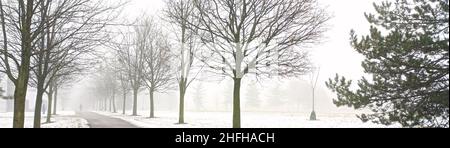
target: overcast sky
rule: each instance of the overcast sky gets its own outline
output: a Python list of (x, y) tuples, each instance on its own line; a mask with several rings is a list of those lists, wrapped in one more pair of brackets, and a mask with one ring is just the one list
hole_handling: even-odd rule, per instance
[[(353, 29), (360, 35), (364, 35), (368, 33), (369, 25), (364, 16), (364, 12), (373, 12), (373, 0), (319, 0), (319, 3), (334, 17), (328, 22), (330, 29), (326, 34), (322, 44), (315, 46), (311, 48), (312, 59), (316, 66), (321, 66), (321, 71), (320, 82), (324, 82), (330, 78), (334, 78), (335, 74), (338, 73), (343, 76), (356, 80), (360, 78), (363, 74), (363, 70), (361, 66), (362, 56), (355, 52), (355, 51), (350, 45), (350, 30)], [(130, 0), (130, 2), (124, 10), (123, 13), (127, 18), (133, 18), (141, 16), (143, 14), (159, 16), (161, 10), (165, 7), (164, 0)], [(320, 83), (323, 88), (325, 83)]]
[[(373, 0), (319, 0), (319, 3), (334, 17), (328, 22), (330, 30), (325, 35), (323, 42), (309, 49), (311, 52), (313, 63), (317, 66), (321, 66), (321, 72), (318, 86), (323, 97), (324, 101), (323, 105), (331, 107), (335, 107), (332, 103), (332, 99), (336, 97), (326, 89), (324, 82), (330, 78), (334, 78), (335, 74), (338, 73), (342, 76), (346, 76), (348, 79), (359, 80), (363, 75), (363, 71), (361, 64), (363, 57), (356, 52), (350, 45), (350, 30), (353, 29), (360, 35), (367, 35), (370, 27), (364, 16), (364, 12), (373, 12)], [(161, 17), (161, 10), (165, 7), (164, 0), (130, 0), (130, 1), (123, 10), (122, 17), (131, 21), (144, 15), (151, 16), (153, 15), (157, 19)], [(71, 98), (85, 98), (83, 89), (86, 89), (82, 84), (73, 88), (71, 92)], [(207, 92), (212, 93), (213, 97), (218, 95), (214, 93), (221, 93), (222, 89), (218, 90), (214, 90), (218, 84), (213, 84), (213, 86), (208, 88)], [(176, 96), (169, 96), (168, 98), (176, 99)], [(160, 99), (164, 101), (168, 99)], [(287, 93), (294, 93), (292, 92), (284, 92)], [(310, 97), (308, 95), (303, 97)]]

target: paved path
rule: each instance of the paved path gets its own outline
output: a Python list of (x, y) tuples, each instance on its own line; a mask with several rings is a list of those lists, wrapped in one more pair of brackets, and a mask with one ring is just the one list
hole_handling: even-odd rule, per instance
[(88, 112), (83, 112), (81, 113), (77, 113), (79, 117), (86, 119), (88, 122), (90, 127), (93, 128), (140, 128), (138, 127), (133, 125), (123, 120), (106, 116), (100, 115), (96, 113)]

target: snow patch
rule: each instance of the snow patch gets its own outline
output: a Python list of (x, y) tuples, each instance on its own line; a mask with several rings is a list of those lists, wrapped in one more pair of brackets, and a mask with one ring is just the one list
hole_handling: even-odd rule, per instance
[[(242, 112), (242, 127), (245, 128), (390, 128), (401, 127), (399, 126), (387, 126), (370, 123), (364, 123), (353, 114), (318, 114), (318, 121), (312, 121), (308, 120), (309, 114), (279, 113), (253, 112)], [(121, 119), (142, 128), (231, 128), (232, 112), (185, 112), (186, 119), (184, 120), (189, 124), (176, 124), (178, 121), (178, 112), (173, 112), (163, 111), (161, 112), (156, 112), (157, 118), (148, 118), (148, 115), (138, 116), (123, 115), (119, 113), (97, 112), (96, 113), (103, 115)], [(143, 113), (149, 111), (141, 111)]]
[[(81, 118), (75, 116), (77, 112), (71, 111), (66, 111), (62, 112), (58, 112), (58, 115), (56, 115), (52, 116), (51, 123), (44, 123), (46, 121), (46, 117), (47, 116), (43, 115), (41, 120), (43, 123), (41, 126), (43, 128), (89, 128), (88, 123), (85, 119)], [(13, 113), (0, 113), (0, 128), (10, 128), (12, 127), (13, 117)], [(26, 115), (25, 122), (25, 128), (32, 128), (33, 126), (34, 114), (33, 112), (28, 112), (24, 115)]]

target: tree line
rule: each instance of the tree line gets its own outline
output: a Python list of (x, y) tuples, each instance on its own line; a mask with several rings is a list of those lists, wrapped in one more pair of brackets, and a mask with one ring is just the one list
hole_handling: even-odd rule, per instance
[[(75, 81), (90, 69), (95, 69), (95, 104), (106, 111), (109, 105), (112, 112), (117, 112), (116, 96), (122, 96), (124, 115), (126, 111), (127, 94), (132, 94), (132, 115), (138, 115), (138, 95), (147, 90), (149, 94), (150, 119), (155, 117), (155, 94), (175, 90), (179, 91), (179, 124), (185, 124), (185, 97), (193, 82), (199, 80), (201, 75), (226, 78), (233, 83), (233, 91), (229, 97), (233, 110), (233, 128), (241, 128), (241, 85), (243, 80), (253, 76), (259, 79), (296, 77), (311, 73), (315, 69), (309, 60), (307, 49), (321, 41), (328, 28), (326, 23), (332, 18), (316, 0), (166, 0), (161, 19), (153, 16), (145, 15), (136, 19), (134, 23), (111, 29), (107, 27), (116, 16), (118, 6), (110, 6), (106, 1), (72, 0), (31, 0), (5, 1), (1, 0), (0, 5), (1, 41), (0, 72), (5, 74), (14, 85), (14, 127), (19, 128), (24, 126), (25, 103), (28, 87), (37, 88), (34, 127), (40, 127), (40, 112), (44, 93), (48, 96), (49, 111), (47, 121), (50, 122), (52, 103), (56, 104), (58, 89)], [(369, 36), (358, 37), (355, 32), (351, 31), (351, 44), (357, 52), (365, 56), (362, 66), (372, 79), (362, 78), (354, 90), (352, 82), (338, 75), (326, 83), (327, 87), (338, 96), (333, 102), (338, 106), (348, 106), (357, 109), (370, 109), (373, 114), (363, 114), (358, 116), (362, 121), (388, 125), (398, 123), (405, 127), (448, 127), (448, 56), (448, 0), (427, 1), (423, 0), (398, 0), (382, 2), (374, 5), (376, 14), (365, 14), (371, 25)], [(107, 47), (107, 55), (98, 55), (99, 47)], [(313, 91), (316, 87), (317, 77), (312, 82)], [(162, 22), (172, 27), (168, 32)], [(314, 109), (310, 119), (316, 119), (316, 114)]]
[[(109, 59), (113, 64), (118, 87), (124, 94), (124, 103), (129, 90), (133, 95), (133, 115), (137, 115), (138, 93), (147, 89), (150, 95), (150, 117), (154, 118), (154, 93), (168, 91), (177, 86), (179, 93), (179, 124), (185, 124), (185, 96), (193, 82), (199, 79), (198, 74), (205, 74), (211, 77), (224, 77), (233, 82), (233, 92), (228, 93), (233, 110), (233, 128), (241, 128), (241, 81), (255, 75), (256, 79), (296, 77), (312, 73), (311, 84), (314, 96), (320, 69), (311, 66), (306, 48), (320, 42), (327, 27), (327, 21), (332, 17), (314, 0), (211, 0), (207, 1), (193, 0), (166, 0), (166, 7), (163, 12), (163, 20), (174, 27), (168, 32), (163, 32), (159, 23), (154, 18), (140, 19), (132, 30), (121, 34), (112, 46), (116, 54)], [(427, 1), (423, 0), (398, 0), (374, 3), (375, 14), (366, 13), (366, 18), (371, 24), (370, 35), (359, 37), (352, 30), (350, 42), (357, 52), (365, 56), (362, 66), (373, 79), (362, 78), (356, 87), (344, 77), (338, 75), (324, 84), (338, 96), (333, 103), (339, 107), (352, 107), (358, 110), (368, 110), (372, 113), (357, 115), (362, 121), (388, 125), (398, 124), (404, 127), (448, 127), (449, 116), (448, 75), (448, 29), (448, 0)], [(314, 106), (315, 99), (313, 95), (313, 111), (310, 117), (312, 121), (317, 118)]]
[[(51, 122), (51, 115), (56, 113), (56, 103), (58, 89), (70, 84), (76, 80), (78, 75), (82, 74), (94, 61), (95, 47), (107, 40), (107, 35), (104, 31), (105, 27), (112, 20), (112, 16), (117, 7), (105, 5), (105, 1), (73, 0), (20, 0), (16, 1), (0, 0), (1, 45), (0, 52), (1, 56), (0, 69), (14, 85), (14, 107), (13, 128), (24, 128), (26, 95), (29, 87), (36, 88), (37, 92), (33, 127), (39, 128), (41, 124), (41, 110), (44, 92), (48, 97), (48, 109), (47, 122)], [(52, 111), (52, 103), (54, 103), (54, 111)]]
[(154, 17), (139, 18), (134, 25), (122, 30), (110, 45), (114, 52), (107, 60), (113, 72), (99, 77), (107, 78), (111, 73), (117, 82), (104, 90), (120, 90), (126, 104), (126, 94), (130, 92), (133, 97), (133, 115), (138, 115), (138, 94), (145, 90), (149, 92), (150, 110), (150, 118), (154, 117), (155, 100), (154, 93), (159, 92), (165, 92), (175, 89), (179, 91), (179, 124), (185, 124), (185, 97), (192, 83), (199, 79), (199, 75), (207, 73), (208, 76), (221, 77), (226, 77), (233, 81), (233, 91), (232, 98), (229, 98), (233, 105), (233, 128), (241, 128), (241, 83), (243, 78), (253, 75), (259, 78), (280, 77), (294, 77), (308, 73), (311, 68), (306, 47), (320, 41), (326, 29), (326, 23), (330, 17), (318, 4), (316, 0), (265, 0), (261, 1), (253, 0), (236, 1), (232, 0), (214, 0), (210, 1), (190, 0), (172, 0), (166, 1), (166, 6), (163, 12), (162, 21), (170, 24), (173, 29), (169, 32), (162, 31), (161, 23)]

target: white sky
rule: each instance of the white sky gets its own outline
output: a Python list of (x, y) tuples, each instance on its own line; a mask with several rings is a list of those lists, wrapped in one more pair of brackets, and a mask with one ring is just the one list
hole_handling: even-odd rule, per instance
[[(318, 89), (327, 90), (324, 84), (329, 78), (334, 78), (335, 74), (337, 73), (350, 79), (359, 80), (363, 74), (363, 70), (361, 66), (362, 56), (357, 53), (350, 45), (350, 30), (354, 29), (358, 35), (367, 35), (370, 27), (364, 16), (364, 12), (373, 12), (373, 7), (372, 3), (377, 0), (319, 0), (319, 1), (333, 17), (328, 23), (330, 29), (324, 36), (326, 37), (321, 44), (311, 48), (312, 59), (316, 66), (321, 66), (321, 71)], [(130, 0), (130, 2), (124, 9), (122, 14), (125, 19), (132, 21), (144, 15), (160, 17), (161, 13), (161, 10), (165, 7), (164, 0)], [(330, 100), (336, 96), (329, 94), (322, 94), (328, 96), (327, 105), (332, 106), (332, 101)], [(72, 96), (76, 98), (82, 97), (81, 92), (72, 92)], [(74, 87), (74, 90), (78, 90), (84, 86)], [(144, 96), (144, 101), (147, 100)]]
[(357, 53), (350, 45), (350, 30), (354, 29), (358, 35), (365, 35), (369, 33), (370, 24), (367, 21), (364, 15), (365, 12), (374, 12), (373, 2), (377, 0), (318, 0), (322, 3), (327, 6), (327, 10), (334, 16), (329, 23), (331, 28), (325, 35), (326, 39), (324, 43), (312, 49), (313, 62), (317, 65), (321, 67), (321, 74), (320, 81), (326, 81), (330, 78), (334, 78), (336, 73), (338, 73), (342, 76), (345, 76), (354, 80), (359, 80), (363, 74), (363, 69), (361, 65), (363, 58), (363, 56)]
[[(357, 53), (350, 45), (350, 30), (353, 29), (360, 35), (364, 35), (368, 33), (369, 25), (364, 16), (364, 12), (373, 12), (373, 7), (372, 3), (377, 0), (319, 0), (319, 3), (323, 4), (327, 11), (334, 16), (329, 22), (330, 30), (325, 35), (325, 39), (323, 43), (312, 48), (311, 49), (312, 59), (316, 66), (321, 66), (321, 71), (320, 82), (325, 82), (330, 78), (334, 78), (335, 74), (338, 73), (343, 76), (356, 80), (358, 80), (363, 74), (363, 70), (361, 66), (362, 56)], [(143, 16), (141, 14), (154, 15), (160, 15), (159, 11), (165, 7), (164, 0), (130, 0), (130, 2), (123, 12), (126, 18), (133, 20), (137, 17)], [(321, 87), (325, 87), (323, 83), (320, 83)]]

